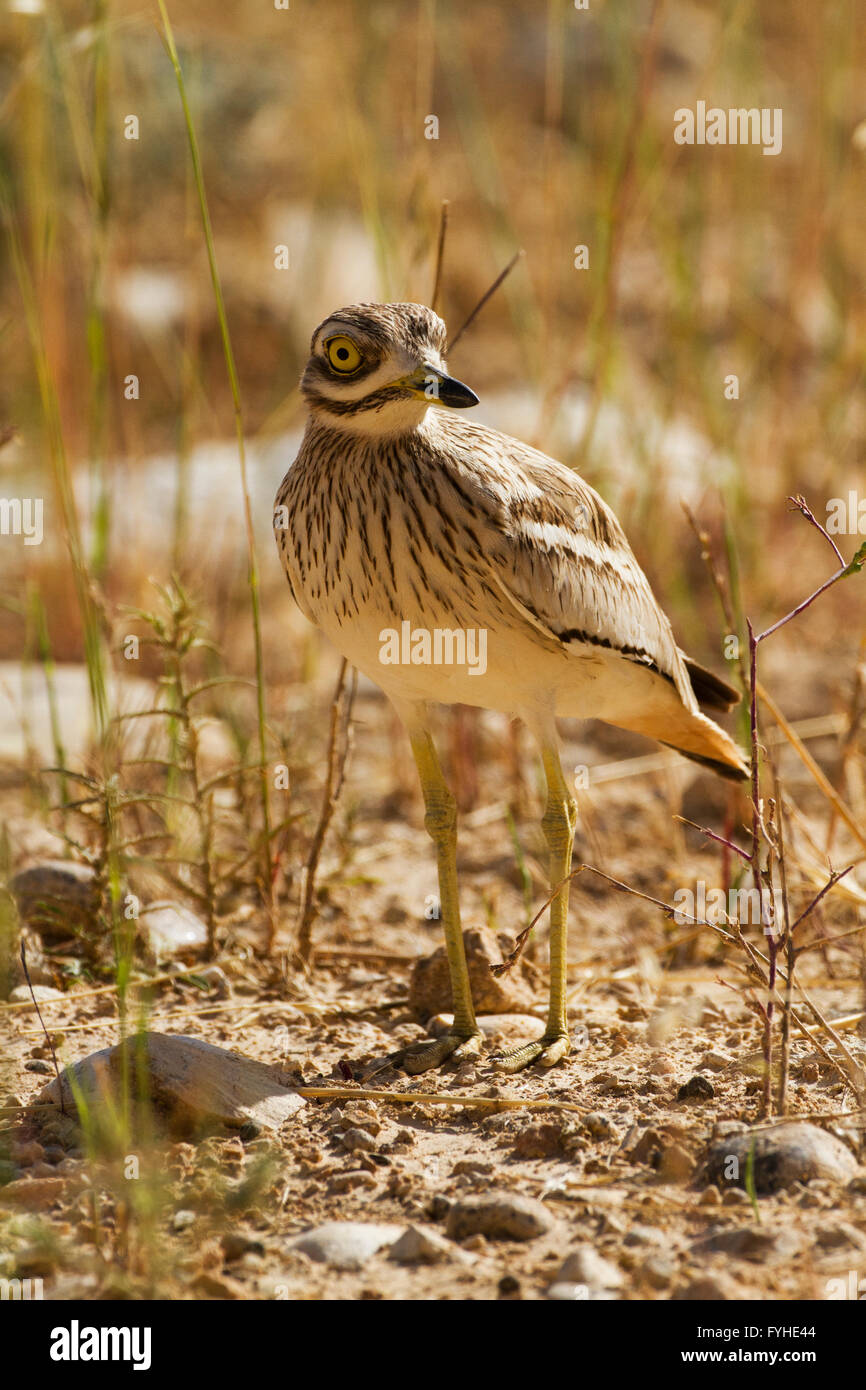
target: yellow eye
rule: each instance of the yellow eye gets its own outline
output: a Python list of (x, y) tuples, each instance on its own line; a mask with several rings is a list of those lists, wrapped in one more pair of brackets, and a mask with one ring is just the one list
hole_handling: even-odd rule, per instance
[(355, 372), (360, 366), (362, 362), (361, 354), (352, 340), (348, 336), (340, 335), (328, 339), (325, 345), (330, 365), (338, 372), (348, 374)]

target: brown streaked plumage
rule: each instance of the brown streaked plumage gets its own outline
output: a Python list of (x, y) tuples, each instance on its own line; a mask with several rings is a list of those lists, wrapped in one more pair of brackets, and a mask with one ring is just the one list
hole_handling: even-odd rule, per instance
[[(412, 1071), (477, 1052), (479, 1044), (463, 958), (454, 866), (455, 814), (428, 732), (427, 702), (463, 702), (519, 715), (539, 741), (550, 793), (543, 825), (550, 845), (552, 884), (566, 878), (576, 813), (558, 761), (556, 715), (597, 718), (646, 734), (729, 777), (745, 776), (743, 756), (727, 734), (700, 711), (699, 702), (723, 709), (739, 698), (732, 688), (682, 653), (613, 512), (579, 475), (519, 441), (474, 423), (455, 408), (475, 404), (474, 394), (446, 374), (446, 325), (424, 305), (354, 305), (335, 313), (316, 330), (300, 387), (311, 411), (301, 448), (276, 497), (275, 532), (293, 595), (307, 618), (326, 632), (340, 651), (384, 689), (405, 721), (422, 778), (429, 827), (437, 848), (443, 917), (455, 995), (455, 1029), (447, 1039), (400, 1056)], [(568, 1052), (564, 978), (567, 886), (551, 906), (551, 1004), (546, 1037), (506, 1059), (510, 1070), (536, 1058), (550, 1065)], [(452, 652), (484, 633), (485, 661), (427, 665), (402, 646), (399, 662), (383, 656), (383, 634), (406, 632), (421, 642), (449, 633)]]

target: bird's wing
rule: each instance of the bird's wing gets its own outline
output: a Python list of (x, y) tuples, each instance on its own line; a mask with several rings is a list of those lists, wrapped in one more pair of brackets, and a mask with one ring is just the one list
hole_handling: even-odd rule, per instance
[(457, 485), (471, 492), (494, 582), (532, 626), (564, 644), (608, 648), (630, 661), (646, 666), (671, 680), (688, 711), (699, 710), (683, 655), (676, 644), (669, 621), (660, 607), (613, 511), (577, 473), (517, 440), (463, 420), (459, 432), (449, 433), (449, 453)]

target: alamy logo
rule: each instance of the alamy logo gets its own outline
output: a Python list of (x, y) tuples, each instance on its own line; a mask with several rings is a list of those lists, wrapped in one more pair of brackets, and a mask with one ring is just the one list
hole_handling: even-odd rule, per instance
[(678, 108), (674, 114), (674, 139), (677, 144), (720, 145), (762, 145), (764, 156), (776, 156), (782, 151), (783, 108), (730, 108), (707, 107), (706, 101), (698, 101), (694, 111), (690, 108)]
[(866, 496), (861, 497), (855, 489), (848, 492), (847, 498), (830, 498), (827, 504), (828, 519), (826, 528), (829, 534), (857, 535), (866, 533)]
[(73, 1319), (68, 1327), (60, 1326), (51, 1329), (50, 1358), (55, 1361), (121, 1361), (132, 1362), (134, 1370), (148, 1370), (151, 1364), (151, 1327), (81, 1327), (77, 1319)]
[(741, 925), (760, 925), (771, 928), (773, 921), (772, 901), (769, 894), (763, 894), (763, 917), (761, 906), (762, 894), (755, 888), (730, 889), (726, 892), (721, 888), (708, 888), (704, 881), (698, 879), (694, 889), (678, 889), (673, 896), (674, 913), (673, 920), (678, 925), (688, 925), (696, 920), (723, 926), (729, 919), (736, 921)]
[(32, 1278), (28, 1277), (23, 1279), (17, 1278), (0, 1278), (0, 1301), (41, 1301), (44, 1297), (42, 1277)]
[(23, 536), (25, 545), (40, 545), (43, 538), (43, 498), (6, 498), (0, 497), (0, 535), (10, 535)]
[(487, 629), (441, 629), (413, 628), (409, 620), (402, 620), (400, 629), (382, 629), (379, 634), (380, 649), (379, 659), (382, 664), (425, 665), (450, 665), (467, 666), (469, 675), (483, 675), (487, 668)]

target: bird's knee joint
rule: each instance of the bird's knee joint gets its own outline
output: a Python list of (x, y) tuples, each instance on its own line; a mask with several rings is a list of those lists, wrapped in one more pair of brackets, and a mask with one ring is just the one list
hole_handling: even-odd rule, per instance
[(550, 844), (558, 844), (565, 838), (570, 839), (574, 837), (577, 821), (577, 803), (569, 797), (561, 801), (549, 801), (541, 822), (544, 836)]
[(448, 834), (456, 834), (457, 813), (456, 802), (453, 796), (439, 798), (428, 803), (424, 820), (425, 828), (430, 836), (435, 840), (439, 839)]

